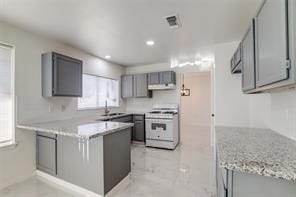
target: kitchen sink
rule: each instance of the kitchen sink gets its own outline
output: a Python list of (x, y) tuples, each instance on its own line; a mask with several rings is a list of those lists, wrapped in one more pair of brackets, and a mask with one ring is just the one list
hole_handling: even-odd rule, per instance
[(108, 117), (112, 116), (123, 115), (125, 113), (112, 113), (108, 114), (101, 115), (104, 116)]

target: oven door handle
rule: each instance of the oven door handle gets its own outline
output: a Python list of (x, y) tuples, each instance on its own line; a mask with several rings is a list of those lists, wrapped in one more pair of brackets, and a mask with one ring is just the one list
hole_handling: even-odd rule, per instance
[(171, 119), (146, 119), (146, 121), (149, 121), (151, 123), (169, 123), (174, 121)]

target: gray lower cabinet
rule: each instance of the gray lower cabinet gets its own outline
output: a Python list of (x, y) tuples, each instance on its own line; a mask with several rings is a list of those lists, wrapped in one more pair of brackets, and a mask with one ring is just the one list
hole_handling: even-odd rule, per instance
[(244, 37), (241, 44), (242, 50), (242, 89), (244, 92), (255, 89), (256, 88), (255, 75), (255, 51), (254, 24), (253, 22)]
[(108, 192), (116, 185), (125, 177), (130, 173), (131, 169), (131, 160), (130, 139), (131, 129), (127, 129), (122, 131), (109, 134), (104, 136), (103, 142), (104, 168), (104, 191), (105, 195)]
[(238, 172), (218, 167), (218, 163), (216, 163), (216, 179), (217, 197), (280, 197), (295, 197), (296, 191), (296, 186), (295, 182), (283, 180), (271, 177), (267, 177), (253, 174), (245, 173)]
[(86, 189), (101, 195), (105, 195), (124, 178), (130, 173), (131, 169), (130, 143), (131, 133), (131, 128), (129, 128), (102, 136), (95, 137), (89, 140), (66, 136), (59, 135), (55, 138), (39, 135), (37, 133), (37, 168), (42, 171), (55, 176), (58, 178)]
[(57, 146), (57, 142), (56, 138), (54, 138), (44, 135), (37, 135), (36, 140), (36, 161), (37, 169), (43, 171), (52, 175), (56, 175), (57, 173), (57, 160), (56, 156)]
[(138, 98), (151, 97), (152, 97), (152, 91), (150, 90), (148, 90), (148, 74), (136, 74), (138, 75), (134, 75), (134, 97)]
[(132, 98), (134, 95), (134, 79), (133, 75), (125, 75), (121, 76), (121, 94), (122, 98)]
[(132, 115), (128, 115), (126, 116), (120, 117), (111, 119), (111, 121), (116, 122), (121, 122), (126, 123), (124, 122), (128, 123), (132, 123), (133, 122), (133, 118)]
[(99, 187), (103, 182), (103, 166), (102, 159), (99, 157), (103, 155), (103, 145), (102, 139), (98, 137), (92, 139), (88, 141), (81, 139), (65, 136), (58, 136), (57, 145), (58, 145), (57, 158), (57, 174), (58, 178), (87, 189), (96, 193), (102, 193), (103, 189)]
[(135, 115), (129, 115), (117, 118), (114, 118), (110, 120), (114, 122), (119, 122), (134, 123), (134, 126), (131, 131), (131, 140), (145, 142), (145, 115), (142, 115), (139, 114)]
[[(110, 120), (114, 122), (132, 123), (133, 121), (133, 116), (131, 115), (127, 115), (129, 116), (118, 117), (120, 118), (114, 118)], [(133, 127), (131, 130), (130, 139), (131, 140), (133, 140), (133, 129), (134, 131)]]
[(134, 115), (134, 119), (133, 136), (133, 140), (138, 141), (145, 142), (145, 120), (144, 115)]
[(48, 53), (42, 54), (42, 96), (45, 97), (61, 96), (74, 97), (82, 97), (82, 61), (77, 59), (53, 52)]

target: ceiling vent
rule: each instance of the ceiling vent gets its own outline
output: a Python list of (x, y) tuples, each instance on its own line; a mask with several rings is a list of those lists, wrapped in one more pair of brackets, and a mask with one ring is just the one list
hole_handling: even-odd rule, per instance
[(181, 23), (179, 18), (177, 14), (173, 14), (175, 15), (172, 15), (165, 17), (166, 20), (169, 25), (170, 28), (177, 28), (181, 27)]

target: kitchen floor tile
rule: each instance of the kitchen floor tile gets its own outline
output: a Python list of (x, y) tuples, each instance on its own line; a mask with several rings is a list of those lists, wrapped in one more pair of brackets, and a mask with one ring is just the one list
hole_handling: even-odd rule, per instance
[[(132, 165), (130, 178), (128, 184), (117, 192), (113, 197), (215, 197), (215, 191), (213, 149), (210, 145), (210, 130), (208, 127), (188, 126), (182, 126), (183, 135), (182, 142), (174, 151), (152, 148), (147, 148), (142, 145), (133, 145), (131, 151)], [(0, 196), (4, 197), (81, 197), (51, 184), (50, 185), (44, 182), (35, 177), (11, 186), (0, 191)]]

